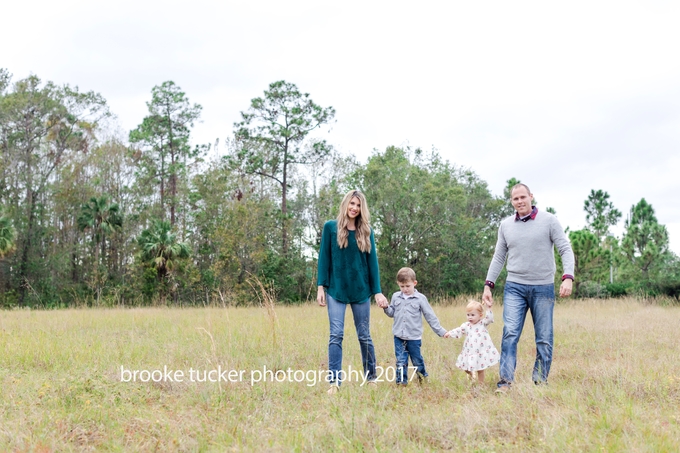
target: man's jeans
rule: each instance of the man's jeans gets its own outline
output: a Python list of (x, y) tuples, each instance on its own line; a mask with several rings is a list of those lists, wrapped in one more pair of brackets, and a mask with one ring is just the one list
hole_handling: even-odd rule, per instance
[(330, 335), (328, 351), (329, 357), (329, 382), (339, 385), (344, 373), (337, 375), (342, 368), (342, 344), (344, 333), (345, 312), (347, 305), (351, 307), (362, 357), (363, 368), (367, 381), (372, 381), (376, 379), (376, 361), (374, 347), (370, 334), (369, 326), (370, 322), (370, 300), (360, 303), (347, 304), (336, 301), (332, 296), (326, 294), (326, 298), (330, 325)]
[(536, 346), (536, 359), (533, 371), (533, 382), (538, 383), (543, 383), (547, 381), (552, 360), (553, 344), (553, 312), (555, 300), (554, 284), (542, 285), (526, 285), (506, 281), (503, 300), (503, 317), (504, 323), (500, 362), (500, 380), (497, 386), (510, 385), (514, 380), (517, 356), (517, 346), (523, 327), (528, 309), (531, 313), (534, 325)]
[(406, 385), (408, 382), (408, 357), (410, 356), (413, 366), (417, 367), (417, 373), (424, 377), (428, 377), (424, 364), (424, 360), (421, 354), (421, 340), (404, 340), (395, 336), (394, 341), (396, 360), (396, 383)]

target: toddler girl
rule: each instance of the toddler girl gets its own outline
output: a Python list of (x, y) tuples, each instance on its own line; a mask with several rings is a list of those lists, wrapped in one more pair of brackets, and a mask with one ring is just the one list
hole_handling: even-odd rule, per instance
[(484, 316), (484, 307), (480, 302), (474, 301), (470, 301), (466, 308), (468, 321), (463, 324), (459, 327), (448, 332), (444, 335), (444, 338), (459, 338), (464, 335), (467, 335), (462, 351), (457, 360), (456, 367), (465, 371), (470, 379), (473, 379), (473, 373), (476, 372), (479, 384), (484, 382), (484, 370), (489, 367), (499, 362), (499, 354), (492, 342), (487, 329), (488, 325), (493, 322), (493, 315), (490, 307)]

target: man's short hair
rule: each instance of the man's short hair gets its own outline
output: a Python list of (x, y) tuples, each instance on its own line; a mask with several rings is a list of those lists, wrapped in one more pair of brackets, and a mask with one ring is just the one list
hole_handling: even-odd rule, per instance
[(416, 281), (416, 275), (413, 269), (412, 269), (408, 267), (404, 267), (399, 270), (397, 274), (397, 281), (400, 283), (404, 283), (412, 281)]
[[(523, 187), (526, 189), (528, 194), (531, 195), (531, 191), (527, 185), (523, 183), (516, 183), (511, 189), (510, 193), (512, 194), (512, 192), (513, 191), (518, 188)], [(512, 197), (512, 195), (511, 194), (511, 199)]]

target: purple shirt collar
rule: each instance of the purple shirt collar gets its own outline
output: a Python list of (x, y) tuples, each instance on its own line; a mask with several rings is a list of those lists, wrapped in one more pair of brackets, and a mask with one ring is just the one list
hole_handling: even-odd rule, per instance
[(522, 220), (520, 221), (526, 222), (529, 220), (534, 220), (536, 217), (538, 211), (537, 207), (532, 205), (532, 210), (530, 214), (524, 217), (520, 218), (519, 214), (517, 211), (515, 217), (515, 221)]

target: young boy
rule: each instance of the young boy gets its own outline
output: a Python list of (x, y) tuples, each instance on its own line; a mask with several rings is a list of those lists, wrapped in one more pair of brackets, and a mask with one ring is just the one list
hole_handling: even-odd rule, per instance
[(410, 268), (405, 267), (399, 270), (397, 276), (397, 282), (401, 290), (393, 294), (390, 305), (384, 309), (385, 314), (394, 319), (393, 329), (396, 361), (396, 385), (407, 385), (408, 356), (416, 368), (419, 382), (428, 376), (420, 350), (423, 330), (422, 315), (426, 319), (433, 331), (441, 337), (448, 331), (441, 326), (426, 297), (415, 289), (417, 283), (415, 272)]

